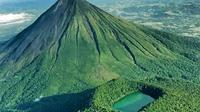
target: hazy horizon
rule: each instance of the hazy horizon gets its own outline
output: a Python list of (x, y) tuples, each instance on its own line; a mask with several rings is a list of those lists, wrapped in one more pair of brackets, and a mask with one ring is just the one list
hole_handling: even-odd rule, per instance
[[(136, 23), (152, 27), (158, 29), (164, 30), (177, 33), (181, 35), (188, 36), (200, 36), (200, 26), (199, 21), (200, 14), (197, 13), (200, 11), (200, 3), (195, 0), (189, 2), (186, 0), (176, 0), (178, 1), (170, 0), (167, 1), (163, 0), (122, 0), (124, 1), (118, 0), (87, 0), (95, 5), (112, 14), (126, 19), (134, 21)], [(0, 0), (0, 40), (6, 40), (14, 36), (32, 23), (46, 10), (57, 0)]]

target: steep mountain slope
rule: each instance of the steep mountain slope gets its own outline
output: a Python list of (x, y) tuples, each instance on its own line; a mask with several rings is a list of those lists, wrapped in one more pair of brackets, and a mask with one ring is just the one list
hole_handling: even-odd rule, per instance
[[(156, 78), (157, 76), (172, 79), (180, 79), (184, 81), (190, 81), (196, 84), (199, 84), (199, 75), (200, 71), (199, 67), (200, 57), (200, 43), (198, 39), (195, 40), (191, 38), (181, 37), (171, 34), (151, 29), (141, 26), (116, 18), (109, 14), (83, 0), (59, 0), (48, 10), (37, 19), (34, 23), (11, 40), (1, 44), (0, 50), (1, 52), (0, 58), (1, 62), (0, 75), (0, 108), (5, 109), (17, 109), (19, 105), (29, 102), (33, 102), (44, 97), (63, 94), (73, 94), (96, 87), (113, 79), (122, 78), (133, 80), (148, 81)], [(76, 106), (72, 107), (76, 110)]]

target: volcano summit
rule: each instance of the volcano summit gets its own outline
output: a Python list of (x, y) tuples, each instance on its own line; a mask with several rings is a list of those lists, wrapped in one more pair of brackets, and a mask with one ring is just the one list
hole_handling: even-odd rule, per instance
[[(146, 108), (146, 111), (174, 111), (181, 112), (182, 109), (196, 110), (200, 102), (196, 99), (200, 98), (199, 76), (200, 72), (200, 43), (199, 39), (179, 36), (161, 31), (156, 30), (135, 24), (122, 19), (116, 18), (84, 0), (58, 0), (54, 5), (43, 14), (31, 25), (16, 36), (0, 45), (0, 110), (8, 112), (22, 112), (26, 111), (35, 112), (65, 112), (88, 111), (92, 112), (101, 111), (112, 111), (112, 107), (113, 103), (123, 96), (135, 91), (144, 91), (140, 88), (153, 88), (151, 92), (159, 88), (164, 94), (153, 104)], [(191, 91), (193, 91), (192, 95), (189, 95)], [(177, 103), (181, 105), (173, 105)]]

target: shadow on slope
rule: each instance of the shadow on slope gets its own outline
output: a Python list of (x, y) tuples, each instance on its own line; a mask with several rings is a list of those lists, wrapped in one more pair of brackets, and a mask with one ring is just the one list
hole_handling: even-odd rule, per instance
[(94, 89), (89, 89), (91, 90), (87, 90), (80, 93), (65, 94), (52, 96), (43, 98), (37, 101), (25, 103), (18, 106), (18, 109), (22, 111), (39, 112), (76, 112), (85, 108), (89, 106), (90, 104), (90, 100), (92, 97), (94, 93)]
[(141, 92), (145, 94), (150, 96), (155, 99), (159, 99), (161, 97), (165, 94), (163, 90), (162, 89), (151, 86), (144, 85), (140, 87), (139, 90)]

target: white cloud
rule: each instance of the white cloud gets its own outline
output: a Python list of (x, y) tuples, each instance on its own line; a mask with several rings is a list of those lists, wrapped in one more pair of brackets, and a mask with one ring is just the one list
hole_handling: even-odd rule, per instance
[(0, 14), (0, 25), (4, 25), (17, 24), (25, 22), (31, 20), (32, 16), (30, 14), (24, 13), (18, 13), (16, 14), (12, 13), (8, 13), (10, 14)]
[(143, 22), (145, 23), (140, 23), (146, 26), (150, 26), (154, 28), (159, 29), (161, 30), (164, 26), (165, 25), (161, 22)]
[(171, 11), (168, 11), (164, 12), (164, 13), (170, 16), (178, 16), (179, 14)]

